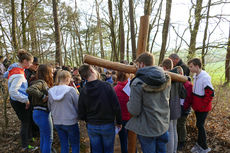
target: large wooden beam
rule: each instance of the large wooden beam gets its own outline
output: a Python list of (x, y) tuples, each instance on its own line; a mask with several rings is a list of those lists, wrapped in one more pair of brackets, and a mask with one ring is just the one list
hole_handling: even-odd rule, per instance
[(137, 70), (135, 66), (123, 64), (118, 62), (114, 62), (99, 58), (89, 55), (85, 55), (83, 60), (85, 64), (86, 63), (92, 65), (94, 65), (105, 68), (115, 70), (124, 72), (129, 73), (135, 73)]
[(139, 31), (138, 42), (136, 56), (137, 54), (136, 58), (137, 57), (142, 53), (147, 51), (147, 43), (148, 39), (149, 25), (149, 15), (145, 15), (147, 16), (141, 16), (140, 21), (140, 26)]
[[(84, 58), (84, 63), (87, 63), (91, 65), (94, 65), (102, 67), (109, 69), (120, 71), (128, 73), (132, 73), (135, 74), (137, 70), (136, 67), (136, 66), (127, 65), (120, 63), (116, 62), (112, 62), (104, 59), (99, 58), (89, 55), (85, 55)], [(181, 82), (185, 82), (187, 81), (187, 77), (183, 76), (184, 75), (176, 74), (171, 72), (165, 71), (169, 76), (170, 74), (171, 79), (174, 81)]]

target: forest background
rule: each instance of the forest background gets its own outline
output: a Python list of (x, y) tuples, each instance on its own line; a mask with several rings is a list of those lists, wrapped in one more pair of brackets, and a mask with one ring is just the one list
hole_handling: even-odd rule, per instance
[[(83, 58), (84, 54), (88, 54), (112, 61), (126, 60), (129, 62), (136, 60), (137, 43), (140, 25), (140, 17), (146, 15), (150, 16), (147, 46), (147, 51), (154, 54), (156, 59), (156, 64), (158, 64), (171, 53), (176, 53), (182, 58), (185, 63), (190, 59), (194, 57), (198, 57), (202, 59), (203, 67), (212, 77), (212, 81), (215, 87), (216, 96), (213, 103), (214, 107), (207, 124), (209, 136), (215, 136), (207, 139), (211, 142), (215, 152), (230, 152), (229, 125), (230, 120), (229, 89), (230, 71), (229, 67), (230, 61), (230, 0), (0, 0), (0, 54), (9, 59), (13, 62), (17, 61), (16, 56), (17, 51), (20, 47), (26, 49), (39, 59), (40, 63), (58, 63), (61, 65), (69, 65), (73, 67), (79, 67), (83, 62)], [(19, 124), (15, 117), (11, 118), (12, 111), (7, 102), (7, 96), (3, 96), (1, 92), (1, 118), (0, 122), (2, 126), (0, 140), (2, 142), (0, 148), (8, 147), (14, 139), (13, 136), (18, 135), (13, 128)], [(193, 132), (195, 128), (194, 117), (188, 123), (190, 141), (195, 139)], [(19, 146), (18, 143), (11, 149), (14, 150)]]

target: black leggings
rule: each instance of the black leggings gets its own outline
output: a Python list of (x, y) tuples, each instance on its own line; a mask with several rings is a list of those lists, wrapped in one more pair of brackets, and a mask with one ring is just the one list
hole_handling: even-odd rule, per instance
[(23, 148), (28, 146), (28, 142), (30, 135), (30, 126), (31, 116), (30, 118), (31, 113), (29, 109), (27, 110), (24, 108), (26, 107), (25, 103), (23, 103), (10, 99), (10, 101), (11, 105), (16, 113), (18, 118), (21, 122), (21, 128), (20, 133), (22, 146)]
[(206, 140), (206, 134), (204, 126), (205, 120), (208, 114), (208, 112), (195, 112), (196, 118), (197, 119), (196, 126), (198, 129), (198, 139), (197, 143), (204, 149), (207, 149), (208, 148)]

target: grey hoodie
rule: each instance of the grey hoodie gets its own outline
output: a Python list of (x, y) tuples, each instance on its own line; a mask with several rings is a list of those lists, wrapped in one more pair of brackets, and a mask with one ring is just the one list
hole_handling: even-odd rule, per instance
[(48, 92), (48, 107), (51, 113), (53, 119), (54, 125), (72, 125), (77, 123), (78, 101), (79, 96), (77, 94), (76, 90), (72, 87), (65, 85), (59, 85), (51, 88)]

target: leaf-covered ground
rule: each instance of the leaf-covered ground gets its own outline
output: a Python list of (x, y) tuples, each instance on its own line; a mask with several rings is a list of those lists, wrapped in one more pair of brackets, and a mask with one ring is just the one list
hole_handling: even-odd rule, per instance
[[(230, 153), (230, 94), (230, 87), (226, 87), (216, 86), (215, 90), (216, 94), (213, 103), (213, 110), (209, 114), (206, 122), (207, 136), (207, 141), (209, 146), (212, 150), (211, 153)], [(1, 101), (0, 106), (0, 153), (20, 153), (20, 134), (19, 136), (20, 123), (15, 113), (11, 107), (9, 103), (7, 103), (7, 114), (9, 121), (8, 128), (3, 132), (4, 121), (3, 112), (3, 104)], [(187, 125), (188, 134), (186, 146), (184, 150), (179, 153), (189, 153), (191, 149), (195, 143), (197, 132), (195, 125), (195, 117), (192, 112), (188, 118)], [(89, 141), (85, 127), (85, 124), (82, 122), (80, 122), (81, 146), (81, 153), (89, 153)], [(57, 134), (58, 133), (54, 132), (54, 136), (53, 145), (57, 152), (60, 153), (60, 145)], [(119, 139), (116, 136), (115, 149), (114, 153), (119, 153), (120, 151)], [(33, 145), (39, 146), (39, 140), (36, 140)], [(138, 152), (141, 153), (139, 145), (138, 146)], [(39, 151), (35, 151), (35, 153), (39, 153)]]

